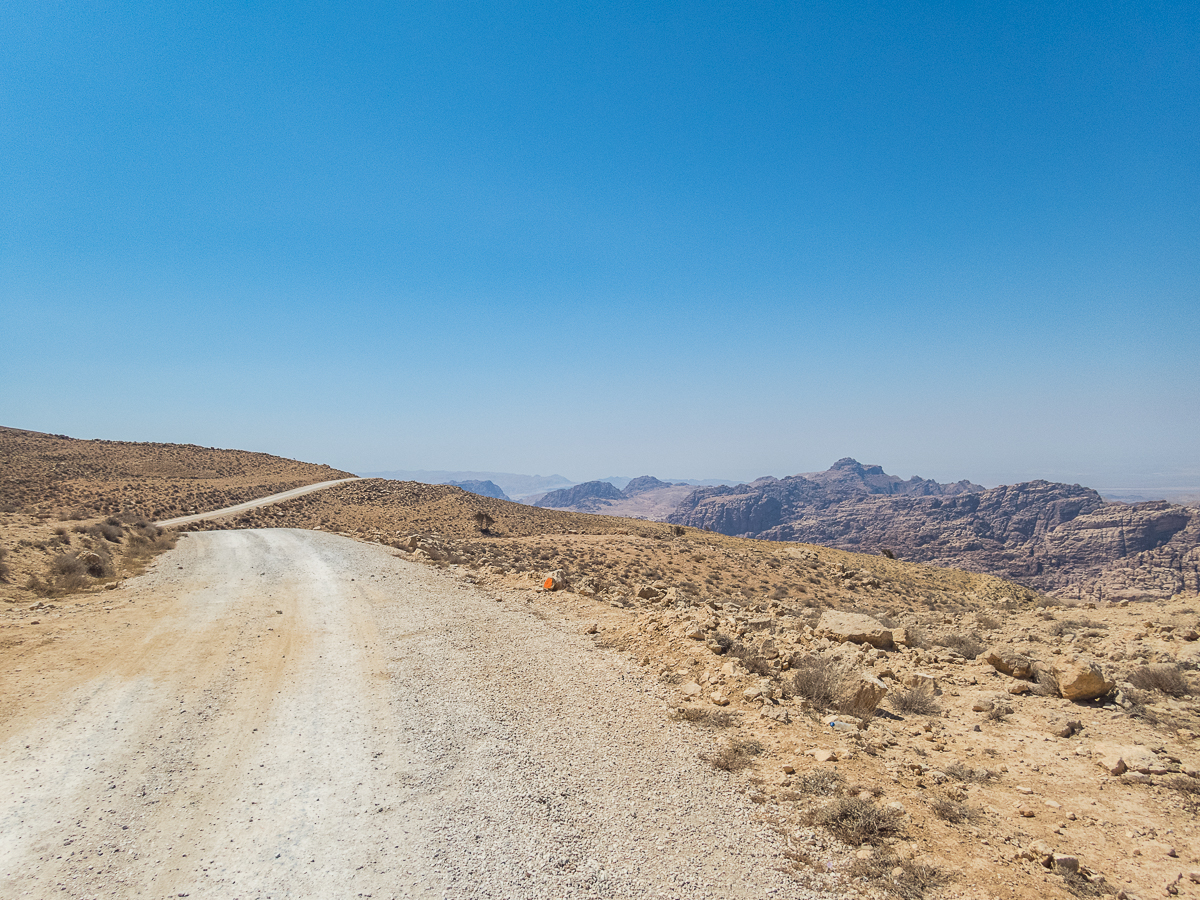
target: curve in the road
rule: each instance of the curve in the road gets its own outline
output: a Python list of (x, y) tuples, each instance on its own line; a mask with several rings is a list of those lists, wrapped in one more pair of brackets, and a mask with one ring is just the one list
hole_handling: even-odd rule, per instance
[(157, 522), (157, 527), (174, 527), (197, 521), (218, 518), (273, 504), (337, 485), (361, 479), (355, 477), (332, 480), (296, 488), (221, 509), (178, 517)]

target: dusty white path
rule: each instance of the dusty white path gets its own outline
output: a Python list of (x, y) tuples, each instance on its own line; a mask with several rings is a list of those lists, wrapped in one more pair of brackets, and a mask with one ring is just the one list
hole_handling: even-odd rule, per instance
[(193, 522), (217, 518), (264, 506), (270, 505), (350, 481), (361, 480), (357, 477), (331, 480), (297, 488), (216, 510), (182, 516), (157, 522), (158, 527), (175, 527)]
[(781, 839), (753, 818), (757, 810), (719, 774), (696, 762), (699, 734), (668, 721), (640, 675), (581, 635), (565, 632), (512, 594), (501, 602), (450, 575), (397, 558), (384, 548), (314, 531), (262, 530), (190, 534), (147, 575), (114, 592), (114, 605), (171, 596), (176, 612), (124, 641), (98, 674), (75, 685), (52, 704), (8, 718), (0, 735), (0, 897), (101, 898), (812, 897), (784, 874)]

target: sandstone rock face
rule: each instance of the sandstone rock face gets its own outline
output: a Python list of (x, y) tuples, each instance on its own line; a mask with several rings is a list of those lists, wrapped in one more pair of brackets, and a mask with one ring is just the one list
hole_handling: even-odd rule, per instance
[(1024, 679), (1032, 677), (1035, 665), (1033, 660), (1010, 647), (1001, 645), (992, 648), (984, 654), (985, 661), (998, 671), (1011, 677)]
[(866, 643), (878, 648), (889, 648), (893, 644), (891, 631), (873, 618), (866, 615), (826, 610), (822, 615), (816, 627), (818, 633), (828, 634), (832, 638), (842, 643), (849, 642), (859, 644)]
[(1106, 502), (1096, 491), (1080, 486), (1037, 481), (985, 490), (968, 482), (945, 484), (915, 478), (904, 482), (878, 468), (843, 459), (826, 472), (757, 481), (747, 485), (699, 488), (685, 499), (667, 521), (737, 536), (815, 543), (858, 552), (890, 552), (901, 559), (958, 567), (999, 576), (1067, 598), (1083, 600), (1166, 597), (1182, 591), (1200, 591), (1200, 509), (1159, 502), (1128, 504)]
[(1113, 681), (1106, 679), (1099, 665), (1093, 660), (1084, 656), (1059, 659), (1053, 664), (1051, 671), (1058, 684), (1061, 696), (1071, 701), (1082, 701), (1095, 699), (1108, 693), (1116, 686)]

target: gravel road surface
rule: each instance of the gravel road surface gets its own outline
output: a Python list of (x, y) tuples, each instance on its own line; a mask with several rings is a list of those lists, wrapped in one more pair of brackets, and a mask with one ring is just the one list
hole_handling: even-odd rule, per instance
[(171, 601), (168, 614), (116, 641), (102, 662), (47, 703), (5, 719), (0, 734), (0, 897), (380, 898), (816, 897), (784, 874), (783, 839), (755, 819), (757, 808), (723, 775), (697, 761), (704, 733), (669, 720), (651, 682), (617, 653), (601, 649), (515, 592), (485, 592), (455, 575), (398, 558), (393, 550), (328, 534), (288, 529), (189, 534), (146, 575), (111, 593), (115, 604)]

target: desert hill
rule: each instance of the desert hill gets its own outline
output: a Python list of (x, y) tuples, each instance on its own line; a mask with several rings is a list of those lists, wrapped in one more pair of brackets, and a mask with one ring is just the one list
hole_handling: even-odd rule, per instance
[(161, 519), (221, 507), (315, 483), (353, 476), (329, 466), (297, 461), (263, 453), (174, 444), (79, 439), (0, 426), (0, 509), (9, 512), (61, 509), (79, 512), (81, 517), (135, 510), (150, 518)]

